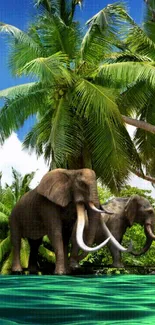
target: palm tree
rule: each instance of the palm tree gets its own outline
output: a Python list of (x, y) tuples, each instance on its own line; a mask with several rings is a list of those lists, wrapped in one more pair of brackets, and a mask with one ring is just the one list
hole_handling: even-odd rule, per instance
[[(30, 116), (36, 114), (37, 121), (31, 131), (26, 137), (24, 143), (25, 147), (35, 149), (38, 155), (43, 154), (51, 168), (57, 167), (72, 168), (92, 167), (96, 172), (97, 176), (114, 191), (119, 189), (126, 179), (133, 166), (136, 166), (137, 170), (141, 172), (141, 162), (131, 139), (125, 127), (118, 102), (120, 91), (138, 79), (137, 72), (139, 70), (138, 76), (142, 75), (144, 68), (139, 62), (134, 67), (131, 61), (131, 70), (129, 64), (123, 69), (123, 61), (117, 70), (116, 64), (107, 62), (107, 57), (116, 47), (121, 52), (125, 45), (121, 37), (123, 23), (133, 24), (132, 20), (125, 10), (124, 5), (112, 4), (103, 9), (88, 22), (89, 31), (82, 32), (79, 25), (74, 19), (76, 6), (83, 1), (40, 0), (35, 2), (38, 7), (39, 13), (35, 21), (25, 33), (15, 27), (1, 23), (0, 28), (1, 32), (8, 33), (10, 37), (9, 41), (11, 45), (10, 67), (13, 74), (17, 76), (26, 75), (32, 78), (33, 82), (4, 90), (0, 92), (0, 97), (4, 98), (5, 102), (0, 115), (0, 122), (1, 143), (15, 130), (22, 126), (25, 120)], [(123, 72), (122, 81), (120, 78)], [(40, 7), (42, 10), (40, 15)]]
[[(144, 19), (142, 27), (140, 27), (133, 21), (129, 30), (124, 39), (124, 47), (122, 51), (113, 52), (108, 58), (108, 62), (110, 63), (108, 73), (113, 74), (113, 79), (120, 77), (124, 83), (124, 88), (121, 93), (118, 104), (120, 112), (125, 123), (135, 126), (136, 130), (133, 139), (136, 147), (140, 155), (141, 160), (146, 172), (149, 175), (145, 175), (136, 170), (136, 166), (134, 166), (133, 171), (137, 175), (154, 183), (155, 183), (155, 144), (155, 126), (154, 83), (155, 45), (155, 21), (154, 17), (155, 9), (155, 2), (151, 0), (149, 1), (145, 1), (146, 5)], [(126, 77), (125, 73), (127, 74), (130, 80), (130, 84), (126, 84)], [(104, 73), (105, 66), (103, 64), (103, 68), (102, 73)], [(111, 64), (113, 64), (114, 69), (113, 70)], [(131, 70), (131, 79), (129, 76)]]

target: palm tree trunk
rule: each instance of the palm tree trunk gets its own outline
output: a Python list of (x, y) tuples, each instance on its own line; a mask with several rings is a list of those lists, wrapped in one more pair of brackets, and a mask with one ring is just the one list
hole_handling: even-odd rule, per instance
[(136, 127), (152, 133), (155, 134), (155, 125), (153, 125), (144, 121), (136, 120), (138, 119), (133, 119), (133, 118), (122, 115), (122, 118), (125, 123)]
[(155, 178), (151, 177), (152, 176), (145, 175), (142, 173), (138, 171), (133, 169), (132, 172), (132, 173), (141, 178), (145, 180), (150, 181), (150, 182), (155, 184)]

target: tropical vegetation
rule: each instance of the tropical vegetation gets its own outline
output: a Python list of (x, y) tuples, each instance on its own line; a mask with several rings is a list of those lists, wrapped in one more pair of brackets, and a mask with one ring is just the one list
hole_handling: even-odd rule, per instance
[[(11, 272), (12, 256), (12, 252), (10, 239), (9, 224), (9, 217), (13, 208), (17, 202), (25, 193), (31, 189), (30, 184), (34, 177), (35, 173), (36, 172), (32, 172), (23, 176), (16, 170), (12, 167), (12, 179), (13, 177), (12, 183), (10, 186), (6, 183), (4, 187), (0, 186), (0, 270), (1, 274), (7, 274)], [(43, 243), (40, 247), (39, 251), (40, 255), (40, 260), (52, 263), (54, 263), (55, 259), (54, 253), (53, 253), (45, 246), (49, 246), (49, 241), (47, 237), (44, 236)], [(26, 239), (22, 239), (21, 244), (21, 261), (23, 268), (27, 269), (29, 256), (30, 251), (28, 242)], [(2, 173), (1, 176), (2, 178)]]

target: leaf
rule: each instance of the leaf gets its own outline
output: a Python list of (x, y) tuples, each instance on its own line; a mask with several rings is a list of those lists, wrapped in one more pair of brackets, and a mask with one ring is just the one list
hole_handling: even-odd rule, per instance
[(72, 80), (72, 78), (70, 72), (66, 69), (65, 65), (67, 65), (67, 60), (68, 62), (67, 56), (61, 53), (57, 53), (47, 58), (40, 57), (29, 62), (22, 68), (19, 71), (19, 75), (24, 74), (39, 78), (42, 82), (51, 83), (54, 79), (54, 81), (64, 79), (66, 83), (71, 84)]
[(29, 245), (27, 240), (26, 239), (22, 239), (21, 242), (21, 247), (20, 256), (21, 264), (23, 268), (27, 268), (28, 266), (29, 257), (30, 251)]
[[(126, 12), (125, 7), (122, 3), (116, 3), (108, 5), (87, 21), (86, 25), (90, 26), (84, 37), (82, 42), (81, 51), (82, 55), (82, 59), (85, 60), (93, 61), (93, 56), (96, 61), (103, 59), (105, 53), (112, 51), (114, 46), (120, 48), (124, 48), (124, 44), (122, 40), (122, 36), (124, 33), (125, 25), (134, 24), (134, 22), (131, 18)], [(96, 53), (94, 52), (96, 48)], [(123, 25), (123, 30), (122, 28)]]
[(77, 106), (78, 112), (88, 118), (90, 117), (93, 110), (93, 115), (95, 112), (96, 117), (96, 121), (102, 121), (103, 124), (106, 118), (113, 118), (116, 120), (121, 118), (119, 112), (116, 102), (117, 91), (113, 89), (110, 89), (94, 83), (87, 80), (81, 79), (77, 84), (75, 88), (75, 93), (74, 97), (75, 103)]
[(39, 249), (39, 253), (41, 254), (43, 258), (45, 258), (48, 262), (55, 263), (55, 256), (54, 252), (53, 252), (46, 248), (42, 245), (40, 245)]
[(4, 262), (1, 269), (1, 275), (6, 275), (11, 273), (11, 269), (13, 256), (12, 251), (11, 252), (8, 257)]
[(3, 261), (5, 255), (11, 250), (11, 245), (10, 236), (8, 236), (8, 237), (4, 239), (4, 240), (0, 242), (0, 262), (2, 262), (2, 259)]

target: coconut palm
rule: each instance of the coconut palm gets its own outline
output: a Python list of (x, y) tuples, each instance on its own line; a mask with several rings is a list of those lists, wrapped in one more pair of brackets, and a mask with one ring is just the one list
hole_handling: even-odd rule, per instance
[(39, 14), (26, 33), (12, 26), (1, 23), (0, 31), (9, 34), (9, 43), (11, 47), (11, 51), (9, 63), (12, 73), (17, 76), (25, 75), (32, 78), (33, 82), (7, 89), (0, 92), (0, 96), (4, 98), (5, 102), (0, 115), (0, 130), (2, 142), (15, 130), (22, 126), (25, 120), (30, 116), (36, 114), (37, 121), (31, 131), (26, 137), (23, 145), (36, 151), (38, 155), (43, 154), (51, 167), (77, 168), (88, 167), (93, 168), (100, 179), (113, 190), (118, 190), (127, 177), (133, 166), (141, 170), (140, 160), (132, 141), (125, 127), (118, 103), (120, 91), (138, 79), (137, 72), (139, 77), (143, 74), (144, 66), (138, 63), (134, 66), (131, 62), (131, 70), (128, 63), (124, 71), (123, 64), (127, 62), (121, 63), (118, 70), (115, 64), (107, 62), (107, 56), (116, 48), (122, 51), (125, 46), (122, 36), (124, 32), (122, 26), (134, 23), (127, 13), (123, 4), (117, 4), (109, 5), (88, 21), (88, 31), (82, 31), (74, 18), (76, 6), (83, 1), (75, 1), (50, 0), (46, 1), (34, 1), (39, 8)]
[[(155, 22), (154, 18), (155, 6), (155, 2), (152, 0), (146, 1), (146, 5), (144, 19), (142, 27), (139, 26), (133, 21), (124, 39), (124, 47), (123, 51), (113, 52), (107, 59), (110, 64), (108, 73), (113, 74), (113, 78), (115, 79), (119, 77), (122, 79), (122, 84), (125, 81), (124, 88), (121, 93), (118, 104), (123, 120), (128, 124), (133, 125), (137, 128), (135, 132), (134, 141), (140, 155), (144, 167), (148, 176), (145, 176), (140, 173), (134, 167), (134, 172), (138, 175), (154, 183), (155, 169), (155, 126), (154, 83), (155, 47)], [(132, 78), (129, 78), (131, 82), (127, 86), (124, 77), (125, 73), (130, 74), (129, 68), (131, 70)], [(104, 73), (105, 65), (101, 66), (102, 73)], [(114, 69), (112, 69), (111, 64), (113, 64)]]

